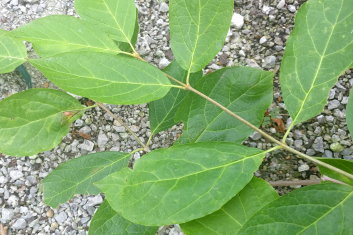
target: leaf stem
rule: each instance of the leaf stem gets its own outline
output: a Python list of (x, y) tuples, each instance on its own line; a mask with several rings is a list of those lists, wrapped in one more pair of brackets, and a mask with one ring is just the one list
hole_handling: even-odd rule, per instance
[[(165, 73), (166, 76), (173, 81), (183, 86), (183, 89), (188, 90), (196, 94), (205, 99), (211, 103), (217, 106), (230, 115), (244, 124), (248, 126), (259, 133), (265, 138), (272, 142), (277, 144), (279, 147), (284, 149), (301, 157), (302, 158), (317, 164), (347, 177), (353, 180), (353, 175), (340, 169), (323, 162), (305, 154), (298, 151), (290, 147), (283, 141), (283, 142), (276, 139), (251, 123), (241, 117), (216, 101), (199, 91), (193, 88), (190, 84), (181, 82), (172, 76)], [(137, 53), (138, 56), (134, 56), (142, 61), (146, 61)], [(290, 129), (286, 130), (289, 134)], [(190, 75), (190, 71), (188, 71), (188, 75)], [(149, 148), (146, 146), (145, 144), (146, 148)]]
[(141, 141), (141, 139), (131, 130), (127, 124), (125, 124), (123, 120), (119, 117), (110, 111), (104, 104), (97, 102), (96, 103), (97, 105), (104, 110), (121, 125), (130, 133), (143, 148), (146, 152), (149, 152), (150, 150), (148, 146), (149, 145), (147, 145)]
[(348, 185), (347, 184), (338, 180), (333, 179), (325, 176), (324, 176), (320, 178), (322, 179), (304, 180), (295, 180), (287, 181), (283, 180), (275, 181), (269, 181), (269, 182), (273, 187), (286, 186), (296, 186), (300, 185), (304, 186), (309, 185), (319, 184), (325, 181), (327, 181), (339, 184), (346, 185)]
[(287, 144), (280, 141), (268, 134), (249, 122), (238, 115), (234, 113), (230, 110), (216, 101), (199, 91), (195, 89), (189, 85), (185, 85), (185, 89), (190, 91), (200, 96), (208, 101), (213, 104), (217, 106), (230, 115), (244, 124), (248, 126), (262, 135), (262, 136), (270, 141), (275, 143), (284, 149), (301, 157), (302, 158), (315, 163), (328, 169), (332, 170), (353, 180), (353, 175), (346, 172), (340, 169), (328, 164), (314, 158), (298, 151), (288, 146)]

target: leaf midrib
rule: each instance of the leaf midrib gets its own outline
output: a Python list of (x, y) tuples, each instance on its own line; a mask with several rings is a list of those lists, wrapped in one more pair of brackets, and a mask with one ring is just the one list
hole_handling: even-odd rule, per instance
[[(238, 160), (233, 161), (229, 163), (214, 167), (208, 168), (207, 169), (191, 173), (191, 174), (184, 175), (181, 177), (177, 177), (159, 180), (151, 181), (145, 181), (134, 184), (125, 185), (128, 187), (132, 187), (147, 183), (157, 183), (175, 180), (180, 180), (184, 178), (190, 177), (196, 175), (201, 174), (208, 171), (211, 171), (219, 169), (228, 167), (238, 163), (243, 162), (250, 159), (257, 157), (259, 155), (264, 154), (263, 150), (262, 152), (257, 153), (243, 158)], [(146, 171), (142, 171), (140, 172), (144, 172)], [(147, 172), (150, 173), (152, 172)]]
[(132, 154), (128, 153), (121, 158), (119, 158), (115, 161), (114, 161), (98, 170), (99, 171), (93, 172), (95, 173), (91, 175), (78, 182), (72, 186), (63, 190), (59, 192), (61, 193), (55, 193), (57, 194), (44, 198), (47, 200), (52, 201), (53, 198), (57, 197), (57, 196), (62, 194), (67, 191), (71, 190), (71, 189), (76, 187), (81, 184), (85, 181), (91, 178), (91, 179), (96, 175), (107, 168), (111, 167), (113, 165), (118, 162), (123, 160), (131, 155)]
[[(66, 75), (75, 76), (84, 79), (90, 78), (89, 79), (95, 80), (112, 83), (115, 84), (123, 84), (134, 85), (151, 86), (170, 87), (175, 87), (172, 85), (158, 84), (150, 83), (146, 83), (122, 82), (107, 80), (102, 79), (97, 77), (85, 76), (72, 73), (65, 72), (54, 69), (50, 67), (44, 66), (43, 64), (39, 63), (37, 63), (37, 65), (43, 68), (48, 70)], [(32, 62), (36, 63), (36, 60), (32, 60)], [(60, 80), (64, 80), (59, 78), (57, 78), (55, 79)]]
[[(312, 82), (311, 83), (310, 88), (306, 94), (296, 115), (292, 122), (292, 125), (295, 125), (299, 116), (300, 116), (303, 110), (306, 103), (306, 101), (309, 97), (309, 95), (314, 87), (314, 83), (315, 84), (319, 74), (322, 64), (323, 61), (326, 56), (326, 52), (330, 43), (333, 33), (334, 32), (337, 25), (337, 23), (338, 19), (341, 14), (342, 9), (343, 5), (343, 0), (341, 6), (341, 7), (335, 21), (335, 23), (332, 28), (332, 30), (329, 37), (327, 41), (323, 52), (320, 56), (320, 60), (316, 70), (315, 75)], [(316, 45), (312, 42), (315, 48), (316, 48)], [(307, 22), (307, 15), (306, 17), (306, 24)]]

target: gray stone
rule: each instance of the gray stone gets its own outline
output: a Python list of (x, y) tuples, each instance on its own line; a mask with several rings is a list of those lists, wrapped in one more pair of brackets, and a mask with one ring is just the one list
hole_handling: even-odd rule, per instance
[(315, 151), (319, 152), (324, 153), (324, 145), (323, 138), (321, 137), (317, 137), (314, 142), (312, 146)]
[(159, 63), (159, 67), (160, 69), (164, 69), (166, 67), (171, 63), (168, 59), (164, 58), (162, 58)]
[(288, 10), (293, 13), (297, 12), (296, 11), (296, 7), (293, 5), (288, 5)]
[(294, 142), (294, 146), (297, 148), (301, 148), (303, 145), (303, 141), (299, 139), (300, 140), (295, 140)]
[(78, 145), (78, 149), (79, 148), (86, 151), (92, 151), (94, 147), (94, 143), (92, 141), (88, 140), (84, 140), (84, 142), (83, 143)]
[(333, 157), (333, 153), (329, 150), (325, 150), (324, 153), (324, 155), (323, 156), (328, 158), (332, 158)]
[(260, 133), (256, 132), (255, 132), (249, 137), (252, 139), (256, 141), (256, 140), (260, 140), (262, 137), (262, 135)]
[(277, 8), (280, 9), (282, 9), (285, 5), (285, 0), (280, 0), (278, 4), (277, 3)]
[(329, 102), (328, 107), (329, 110), (335, 109), (339, 107), (340, 106), (340, 102), (337, 100), (333, 100)]
[(54, 216), (54, 219), (59, 223), (64, 223), (67, 219), (68, 218), (67, 214), (63, 211), (61, 212), (57, 215)]
[(309, 165), (308, 165), (305, 163), (303, 164), (298, 167), (298, 171), (301, 172), (308, 171), (310, 169)]
[(11, 179), (15, 181), (16, 180), (22, 177), (23, 177), (23, 173), (21, 171), (15, 170), (11, 170), (9, 174)]
[(101, 148), (105, 147), (105, 146), (109, 140), (109, 139), (101, 130), (98, 136), (97, 143), (99, 148)]
[(262, 44), (266, 43), (267, 41), (267, 40), (266, 36), (264, 36), (260, 38), (259, 43)]
[(267, 56), (264, 60), (263, 64), (261, 65), (265, 68), (273, 68), (275, 65), (276, 61), (276, 57), (274, 56)]
[(19, 218), (19, 219), (15, 221), (15, 222), (11, 227), (11, 228), (16, 230), (25, 229), (27, 225), (27, 223), (25, 219), (21, 218)]
[(91, 133), (92, 130), (91, 129), (89, 126), (86, 126), (82, 127), (79, 131), (82, 133), (87, 134)]
[(312, 156), (316, 154), (316, 152), (312, 149), (307, 149), (306, 154), (310, 156)]
[(102, 196), (98, 194), (99, 195), (93, 196), (95, 197), (90, 197), (87, 202), (87, 205), (90, 206), (95, 206), (100, 204), (104, 201), (103, 200)]
[(235, 28), (240, 29), (243, 27), (244, 23), (244, 17), (241, 15), (237, 13), (234, 13), (232, 18), (232, 22), (231, 20), (233, 26), (235, 26)]
[(163, 2), (162, 2), (160, 6), (159, 11), (164, 12), (165, 13), (169, 11), (169, 7), (167, 3)]
[(83, 126), (85, 122), (83, 120), (79, 119), (77, 119), (74, 124), (75, 127), (79, 127)]
[(4, 223), (6, 223), (12, 219), (14, 214), (13, 209), (2, 208), (1, 218), (1, 222)]

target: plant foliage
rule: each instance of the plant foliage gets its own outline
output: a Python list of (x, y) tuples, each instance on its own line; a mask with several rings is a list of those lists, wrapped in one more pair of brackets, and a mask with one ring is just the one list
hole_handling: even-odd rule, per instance
[[(176, 59), (163, 71), (147, 63), (135, 49), (139, 28), (137, 10), (133, 0), (75, 0), (75, 7), (80, 17), (62, 16), (48, 16), (9, 32), (0, 30), (0, 73), (9, 73), (25, 62), (30, 63), (63, 91), (48, 89), (32, 89), (12, 95), (0, 102), (0, 152), (12, 156), (29, 156), (55, 148), (69, 131), (70, 126), (86, 109), (99, 106), (118, 120), (102, 103), (115, 104), (136, 104), (149, 103), (151, 137), (145, 144), (132, 132), (142, 147), (130, 153), (116, 152), (98, 152), (70, 160), (51, 172), (42, 182), (45, 202), (54, 208), (78, 194), (105, 194), (105, 200), (96, 213), (91, 223), (89, 234), (155, 234), (159, 226), (179, 223), (187, 235), (210, 234), (353, 234), (353, 180), (353, 162), (347, 160), (310, 157), (293, 149), (284, 142), (294, 125), (308, 120), (323, 111), (330, 90), (342, 73), (353, 66), (353, 0), (307, 0), (297, 13), (295, 27), (288, 40), (280, 71), (280, 81), (285, 105), (292, 119), (281, 142), (260, 129), (265, 112), (272, 102), (273, 72), (238, 66), (221, 69), (204, 75), (202, 71), (222, 48), (230, 25), (234, 4), (234, 0), (170, 0), (171, 47)], [(339, 184), (325, 183), (302, 188), (280, 197), (269, 184), (253, 176), (267, 154), (278, 149), (288, 151), (317, 164), (322, 174)], [(173, 147), (149, 151), (153, 136), (181, 122), (185, 125), (183, 133)], [(277, 146), (265, 151), (240, 145), (255, 130)], [(347, 108), (347, 122), (349, 130), (353, 134), (353, 99), (351, 94)], [(67, 92), (92, 99), (96, 105), (85, 107)], [(21, 40), (31, 42), (38, 57), (28, 59), (25, 45)], [(130, 155), (138, 151), (148, 153), (129, 166)]]

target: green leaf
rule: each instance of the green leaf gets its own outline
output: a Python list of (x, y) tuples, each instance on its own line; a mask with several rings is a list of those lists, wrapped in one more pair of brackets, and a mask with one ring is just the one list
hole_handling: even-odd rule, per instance
[(244, 226), (239, 234), (259, 235), (288, 234), (353, 234), (353, 218), (352, 214), (353, 208), (353, 188), (349, 186), (328, 183), (309, 186), (296, 190), (274, 201), (266, 206), (252, 217)]
[(147, 227), (142, 225), (138, 225), (131, 222), (123, 218), (110, 207), (109, 203), (105, 200), (100, 206), (96, 212), (90, 224), (89, 229), (89, 235), (127, 235), (131, 234), (140, 235), (155, 235), (158, 230), (158, 227)]
[[(348, 173), (353, 174), (353, 161), (346, 160), (340, 159), (319, 158), (318, 158), (317, 159), (319, 160), (329, 164), (335, 167), (345, 171)], [(321, 174), (348, 184), (353, 185), (353, 181), (349, 178), (336, 172), (322, 166), (319, 166), (319, 169)]]
[(97, 28), (93, 27), (81, 20), (72, 16), (60, 15), (53, 15), (42, 18), (36, 20), (13, 31), (12, 34), (16, 37), (31, 42), (35, 50), (40, 56), (47, 57), (67, 52), (80, 51), (94, 51), (115, 54), (121, 52), (117, 45), (106, 35)]
[[(78, 101), (71, 96), (63, 92), (50, 89), (29, 89), (29, 90), (13, 95), (5, 99), (0, 102), (0, 152), (8, 155), (17, 156), (28, 156), (52, 149), (60, 143), (62, 139), (68, 132), (71, 124), (81, 112), (84, 108)], [(65, 112), (71, 112), (66, 115)]]
[[(171, 127), (181, 120), (175, 120), (175, 114), (183, 102), (185, 97), (190, 92), (180, 89), (171, 89), (167, 95), (161, 99), (154, 101), (149, 104), (149, 116), (152, 133), (154, 134), (167, 129)], [(173, 61), (169, 66), (164, 69), (164, 72), (172, 76), (182, 82), (185, 82), (187, 74), (188, 73), (178, 65), (176, 61)], [(197, 72), (199, 73), (192, 74), (191, 77), (194, 81), (199, 78), (202, 77), (202, 72)]]
[[(266, 110), (272, 102), (273, 77), (273, 73), (246, 67), (231, 67), (219, 70), (202, 78), (194, 88), (198, 90), (212, 98), (253, 124), (259, 127), (262, 122)], [(185, 124), (183, 135), (179, 141), (183, 143), (213, 141), (224, 141), (240, 143), (246, 139), (253, 131), (253, 130), (212, 104), (197, 95), (192, 95), (188, 104), (190, 108), (189, 116)]]
[(115, 55), (91, 52), (79, 52), (77, 53), (70, 53), (58, 55), (50, 58), (46, 58), (31, 60), (29, 62), (42, 72), (45, 76), (59, 87), (75, 94), (89, 98), (96, 101), (113, 104), (137, 104), (146, 103), (161, 98), (166, 95), (172, 86), (166, 76), (158, 69), (153, 66), (130, 57), (122, 55), (115, 56)]
[(230, 23), (233, 12), (234, 0), (187, 0), (170, 0), (170, 12), (169, 10), (170, 21), (171, 47), (178, 63), (186, 70), (191, 72), (191, 73), (199, 71), (207, 65), (223, 47), (226, 36), (229, 30)]
[(353, 94), (352, 90), (351, 90), (348, 103), (346, 109), (346, 119), (348, 128), (350, 133), (353, 139)]
[(14, 38), (10, 37), (8, 32), (3, 30), (0, 30), (0, 73), (7, 73), (11, 72), (17, 67), (26, 61), (27, 55), (27, 51), (25, 45), (20, 41)]
[(353, 39), (352, 35), (353, 25), (353, 9), (351, 0), (310, 0), (302, 6), (297, 15), (296, 19), (295, 28), (288, 40), (281, 68), (280, 78), (283, 96), (287, 109), (293, 119), (292, 126), (299, 123), (307, 120), (317, 115), (322, 112), (327, 101), (329, 91), (337, 81), (338, 76), (348, 69), (353, 60)]
[(230, 143), (207, 142), (201, 143), (175, 146), (168, 149), (156, 150), (146, 155), (135, 164), (133, 170), (125, 169), (107, 177), (98, 183), (98, 187), (101, 188), (112, 208), (125, 218), (135, 223), (150, 226), (164, 225), (182, 223), (207, 215), (219, 209), (228, 201), (244, 188), (251, 179), (261, 163), (265, 153), (258, 150)]
[(52, 207), (56, 207), (60, 204), (66, 202), (76, 194), (97, 194), (101, 192), (93, 183), (97, 182), (113, 172), (118, 171), (128, 166), (128, 163), (131, 153), (115, 152), (101, 152), (87, 155), (67, 161), (54, 170), (43, 180), (44, 202)]
[(219, 235), (236, 234), (247, 221), (258, 211), (266, 205), (279, 197), (273, 187), (263, 180), (254, 177), (246, 187), (236, 196), (232, 199), (219, 210), (207, 216), (181, 225), (183, 232), (188, 235), (190, 234), (195, 235), (210, 235), (217, 234)]
[(137, 16), (134, 0), (75, 0), (75, 8), (78, 13), (82, 19), (88, 22), (94, 26), (99, 28), (109, 35), (113, 39), (118, 41), (131, 43), (131, 39), (134, 33)]
[[(115, 41), (119, 48), (124, 51), (129, 53), (133, 52), (133, 48), (131, 46), (135, 47), (136, 43), (137, 42), (140, 28), (138, 22), (138, 16), (136, 13), (136, 21), (135, 26), (134, 33), (131, 40), (131, 44), (130, 46), (129, 42), (121, 42)], [(137, 9), (136, 10), (137, 12)]]

